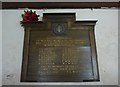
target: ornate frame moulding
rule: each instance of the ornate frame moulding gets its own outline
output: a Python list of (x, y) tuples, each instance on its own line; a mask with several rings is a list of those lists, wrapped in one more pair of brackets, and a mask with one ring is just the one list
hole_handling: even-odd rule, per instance
[(47, 13), (43, 14), (43, 21), (29, 22), (21, 22), (22, 26), (24, 27), (25, 35), (24, 39), (23, 58), (21, 76), (21, 81), (24, 82), (86, 82), (90, 81), (91, 82), (95, 81), (99, 81), (99, 75), (97, 57), (96, 45), (95, 40), (94, 27), (97, 21), (74, 21), (76, 20), (75, 15), (75, 13)]

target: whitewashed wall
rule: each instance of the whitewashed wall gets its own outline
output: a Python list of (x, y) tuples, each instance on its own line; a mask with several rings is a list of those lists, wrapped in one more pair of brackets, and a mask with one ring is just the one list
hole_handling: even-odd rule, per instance
[[(2, 84), (2, 20), (0, 20), (0, 87)], [(0, 10), (0, 19), (2, 19), (2, 10)]]
[(98, 20), (98, 21), (95, 28), (96, 42), (97, 46), (98, 58), (99, 66), (100, 78), (100, 82), (88, 82), (70, 83), (26, 83), (20, 82), (21, 69), (22, 59), (23, 43), (24, 35), (24, 31), (20, 24), (21, 19), (21, 15), (23, 12), (23, 10), (3, 10), (3, 22), (2, 20), (3, 25), (2, 36), (3, 36), (2, 45), (3, 50), (2, 51), (3, 53), (2, 58), (2, 64), (3, 68), (2, 73), (2, 77), (3, 85), (31, 85), (35, 84), (34, 85), (59, 84), (57, 85), (64, 84), (69, 85), (73, 84), (78, 85), (102, 85), (117, 85), (118, 83), (118, 10), (116, 9), (92, 9), (94, 10), (88, 9), (48, 9), (44, 10), (40, 9), (42, 10), (36, 10), (38, 14), (39, 14), (41, 18), (39, 19), (42, 19), (42, 14), (45, 13), (76, 13), (76, 19), (79, 20)]

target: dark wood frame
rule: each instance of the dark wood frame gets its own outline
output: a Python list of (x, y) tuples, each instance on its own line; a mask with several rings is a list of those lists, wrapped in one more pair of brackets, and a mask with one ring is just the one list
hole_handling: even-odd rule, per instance
[(92, 58), (93, 67), (94, 75), (95, 80), (96, 79), (100, 79), (99, 76), (99, 70), (98, 66), (97, 53), (96, 43), (95, 36), (94, 28), (92, 29), (90, 29), (90, 38), (91, 44), (90, 42), (91, 46)]
[(46, 8), (44, 9), (59, 8), (63, 8), (61, 9), (65, 8), (63, 9), (68, 8), (94, 8), (109, 7), (107, 8), (116, 7), (116, 8), (120, 7), (120, 3), (118, 2), (2, 2), (2, 9), (17, 9), (24, 8), (37, 9), (41, 9)]
[(27, 74), (27, 69), (28, 61), (29, 55), (28, 57), (29, 49), (29, 43), (30, 37), (29, 39), (30, 33), (30, 29), (25, 29), (24, 41), (23, 54), (22, 67), (21, 75), (22, 77), (21, 81), (25, 81)]
[[(25, 30), (24, 43), (23, 55), (23, 59), (22, 64), (23, 62), (22, 66), (21, 81), (22, 82), (26, 82), (27, 69), (29, 54), (28, 56), (29, 48), (30, 34), (31, 28), (34, 26), (38, 26), (36, 27), (40, 26), (41, 23), (44, 23), (40, 21), (38, 22), (31, 22), (29, 23), (25, 22), (21, 22), (21, 23)], [(78, 21), (75, 23), (80, 23), (82, 25), (90, 25), (91, 27), (91, 29), (89, 29), (89, 34), (90, 38), (89, 39), (91, 40), (90, 47), (91, 45), (92, 59), (92, 64), (93, 62), (92, 66), (93, 64), (94, 78), (96, 80), (89, 80), (89, 82), (96, 81), (100, 81), (99, 75), (99, 71), (97, 58), (97, 54), (96, 45), (94, 31), (94, 27), (97, 21)], [(86, 80), (85, 81), (86, 83)]]

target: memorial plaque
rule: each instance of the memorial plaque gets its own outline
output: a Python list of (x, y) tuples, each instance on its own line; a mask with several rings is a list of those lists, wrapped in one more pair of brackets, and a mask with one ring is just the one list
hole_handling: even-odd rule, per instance
[(44, 14), (43, 22), (33, 22), (27, 23), (23, 22), (22, 25), (24, 26), (25, 30), (25, 34), (23, 58), (22, 72), (21, 77), (21, 81), (26, 82), (72, 82), (93, 81), (99, 81), (99, 77), (97, 61), (96, 47), (95, 44), (94, 28), (96, 21), (75, 21), (75, 14)]

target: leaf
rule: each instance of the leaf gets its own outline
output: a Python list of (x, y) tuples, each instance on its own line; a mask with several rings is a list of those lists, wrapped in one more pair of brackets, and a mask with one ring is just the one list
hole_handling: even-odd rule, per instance
[(21, 15), (23, 19), (24, 15), (24, 14)]

